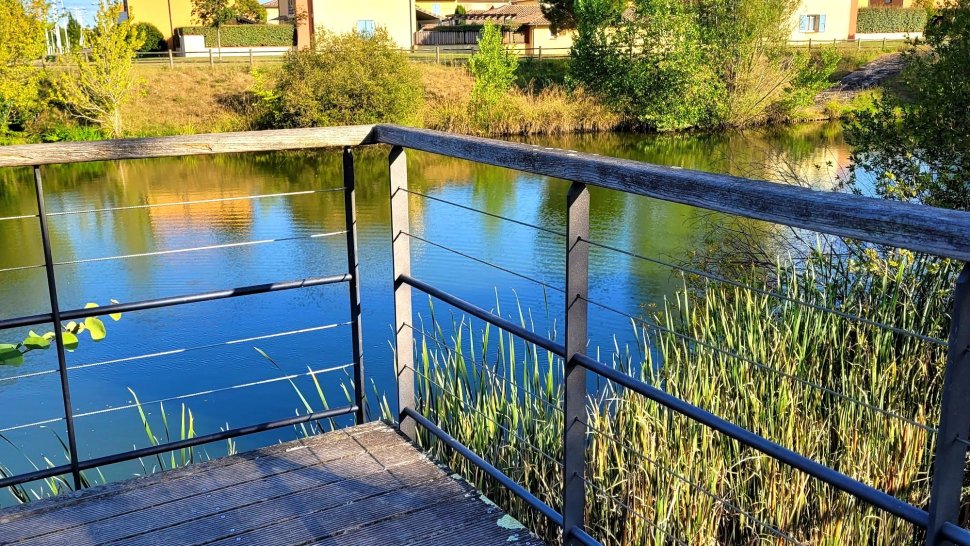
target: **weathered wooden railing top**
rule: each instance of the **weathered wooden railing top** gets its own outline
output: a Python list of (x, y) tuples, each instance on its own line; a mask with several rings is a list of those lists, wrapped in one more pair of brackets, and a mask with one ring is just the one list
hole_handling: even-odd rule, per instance
[(0, 148), (0, 167), (10, 167), (213, 154), (298, 150), (384, 144), (435, 153), (703, 208), (725, 213), (966, 261), (970, 260), (970, 213), (841, 193), (655, 165), (553, 148), (390, 125), (375, 125), (230, 133), (89, 142), (19, 145)]

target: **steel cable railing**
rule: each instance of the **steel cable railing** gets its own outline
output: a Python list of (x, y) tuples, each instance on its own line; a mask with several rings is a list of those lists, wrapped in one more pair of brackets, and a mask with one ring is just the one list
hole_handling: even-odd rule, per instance
[[(704, 278), (786, 301), (843, 318), (886, 330), (937, 345), (946, 346), (946, 341), (937, 338), (863, 317), (858, 315), (827, 307), (769, 290), (765, 290), (706, 271), (647, 256), (585, 238), (579, 239), (595, 247), (619, 253), (688, 274)], [(405, 190), (407, 193), (498, 219), (565, 238), (566, 233), (471, 207), (411, 190)], [(538, 283), (535, 279), (528, 279)]]
[(933, 337), (873, 320), (857, 315), (809, 302), (780, 293), (755, 287), (708, 272), (661, 260), (586, 239), (581, 240), (595, 247), (615, 252), (692, 275), (697, 276), (767, 296), (779, 299), (818, 311), (828, 313), (845, 319), (854, 321), (940, 346), (946, 346), (946, 341)]
[[(338, 192), (343, 192), (345, 188), (330, 188), (332, 189), (309, 190), (256, 195), (183, 201), (112, 207), (66, 211), (48, 212), (47, 217), (87, 214), (131, 210), (160, 208), (174, 206), (188, 206), (200, 204), (206, 204), (274, 198), (287, 197)], [(24, 218), (33, 218), (37, 215), (21, 217)]]
[(310, 240), (348, 234), (346, 230), (342, 231), (323, 233), (301, 236), (296, 236), (221, 244), (141, 253), (103, 257), (57, 262), (53, 265), (60, 266), (73, 265), (107, 261), (178, 254), (197, 252), (211, 250), (245, 247), (275, 243), (302, 240)]
[[(522, 393), (525, 397), (537, 400), (546, 406), (546, 408), (562, 414), (562, 409), (558, 406), (546, 400), (540, 395), (528, 388), (520, 385), (516, 382), (509, 378), (485, 367), (483, 362), (465, 357), (465, 362), (469, 362), (482, 373), (501, 379), (504, 382)], [(414, 327), (413, 325), (406, 324), (413, 332), (421, 334), (425, 339), (429, 339), (438, 349), (450, 353), (454, 351), (446, 345), (442, 344), (438, 339), (421, 328)]]
[(29, 219), (33, 219), (38, 218), (38, 214), (31, 214), (29, 215), (21, 215), (5, 217), (0, 217), (0, 222), (5, 221), (14, 220)]
[(635, 316), (613, 307), (587, 298), (582, 298), (587, 302), (602, 309), (615, 313), (655, 331), (676, 337), (687, 343), (696, 345), (724, 356), (741, 361), (763, 371), (777, 375), (845, 401), (890, 418), (896, 419), (930, 433), (937, 433), (937, 429), (904, 416), (847, 395), (835, 390), (777, 369), (753, 359), (704, 341), (698, 339)]
[(417, 240), (429, 245), (449, 252), (484, 265), (486, 265), (519, 278), (533, 282), (546, 288), (561, 293), (565, 293), (562, 288), (517, 272), (513, 270), (492, 263), (438, 243), (429, 240), (422, 237), (405, 232), (400, 232), (412, 239)]
[[(689, 336), (635, 316), (603, 303), (586, 299), (588, 303), (617, 314), (654, 330), (677, 337), (686, 342), (694, 344), (728, 357), (742, 361), (763, 371), (774, 374), (813, 389), (818, 390), (847, 402), (852, 403), (887, 417), (896, 419), (934, 434), (937, 429), (886, 409), (852, 397), (828, 387), (807, 380), (710, 343)], [(435, 242), (405, 232), (401, 233), (415, 239), (463, 257), (553, 290), (562, 293), (563, 289), (549, 284), (543, 281), (470, 255)], [(745, 285), (731, 281), (726, 281), (744, 287)], [(918, 338), (920, 334), (910, 333)]]
[[(83, 412), (76, 412), (72, 414), (74, 419), (117, 412), (124, 410), (155, 405), (173, 401), (185, 400), (205, 396), (277, 383), (307, 377), (314, 377), (318, 375), (347, 369), (353, 367), (353, 363), (343, 364), (343, 365), (296, 374), (290, 374), (273, 378), (206, 390), (163, 398), (145, 402), (125, 404), (125, 405)], [(63, 417), (1, 428), (0, 433), (4, 433), (17, 430), (21, 430), (58, 422), (66, 420)]]
[[(656, 467), (665, 473), (697, 490), (736, 514), (744, 516), (765, 529), (770, 533), (791, 543), (800, 544), (797, 540), (769, 523), (759, 519), (753, 514), (732, 503), (727, 499), (717, 495), (696, 482), (680, 474), (658, 461), (652, 459), (641, 453), (624, 441), (616, 437), (607, 434), (597, 428), (592, 426), (585, 420), (579, 421), (590, 431), (608, 440), (613, 442), (642, 460)], [(505, 383), (517, 389), (528, 397), (539, 401), (548, 409), (562, 415), (562, 408), (546, 400), (529, 389), (521, 386), (504, 376), (499, 375), (483, 366), (476, 360), (464, 356), (465, 362), (469, 362), (482, 373), (493, 374)], [(421, 334), (424, 339), (428, 339), (440, 350), (448, 354), (453, 353), (453, 349), (443, 344), (434, 336), (423, 329), (408, 325), (417, 334)], [(416, 370), (414, 371), (434, 384), (440, 389), (445, 389), (442, 385), (433, 381), (425, 375)], [(561, 466), (561, 461), (555, 461)]]
[[(67, 366), (69, 371), (79, 370), (115, 364), (144, 360), (202, 350), (251, 342), (327, 330), (342, 326), (350, 325), (349, 321), (313, 327), (275, 333), (220, 342), (168, 350), (140, 355), (89, 363)], [(11, 381), (47, 375), (56, 374), (59, 370), (43, 370), (45, 371), (31, 372), (5, 377), (0, 377), (0, 384)]]
[(419, 370), (412, 367), (411, 368), (414, 373), (439, 389), (439, 392), (448, 396), (454, 401), (459, 403), (465, 412), (472, 413), (479, 415), (527, 446), (541, 456), (561, 468), (562, 462), (527, 440), (518, 433), (511, 430), (486, 414), (480, 410), (469, 406), (455, 393), (445, 387)]
[(509, 222), (561, 237), (565, 237), (565, 233), (554, 230), (523, 221), (485, 211), (426, 194), (407, 189), (401, 189), (406, 193), (452, 206), (458, 208)]
[(722, 506), (732, 513), (743, 516), (763, 528), (771, 534), (792, 544), (803, 544), (774, 526), (758, 517), (725, 498), (716, 494), (695, 481), (686, 477), (660, 462), (647, 456), (632, 446), (627, 442), (615, 436), (603, 432), (597, 428), (592, 426), (587, 422), (583, 421), (584, 426), (595, 434), (614, 443), (641, 460), (659, 469), (666, 474), (696, 490)]

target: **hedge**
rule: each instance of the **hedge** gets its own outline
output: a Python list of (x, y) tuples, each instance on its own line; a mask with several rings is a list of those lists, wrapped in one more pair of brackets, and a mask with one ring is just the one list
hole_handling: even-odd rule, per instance
[[(294, 45), (294, 27), (290, 25), (225, 25), (221, 27), (221, 47), (258, 47), (265, 46), (286, 47)], [(217, 47), (219, 43), (217, 35), (217, 29), (213, 27), (183, 27), (179, 29), (180, 35), (201, 35), (205, 37), (205, 46), (212, 48)]]
[(857, 32), (864, 33), (923, 32), (928, 21), (928, 15), (926, 10), (922, 8), (889, 8), (878, 7), (874, 8), (859, 8)]
[(150, 23), (140, 22), (135, 25), (136, 30), (140, 33), (144, 41), (142, 45), (139, 49), (139, 52), (160, 52), (168, 49), (165, 38), (159, 29)]

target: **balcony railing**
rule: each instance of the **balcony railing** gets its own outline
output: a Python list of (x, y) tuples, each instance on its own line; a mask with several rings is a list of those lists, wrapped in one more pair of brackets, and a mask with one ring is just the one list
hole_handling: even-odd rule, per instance
[[(78, 459), (64, 341), (55, 327), (60, 380), (63, 395), (70, 463), (0, 480), (0, 488), (70, 473), (79, 488), (83, 470), (336, 415), (354, 414), (358, 422), (366, 421), (362, 348), (353, 147), (389, 144), (389, 195), (391, 210), (396, 347), (395, 355), (400, 431), (413, 439), (421, 426), (560, 527), (568, 544), (599, 544), (586, 530), (586, 406), (588, 373), (600, 376), (925, 530), (927, 545), (950, 543), (970, 545), (970, 531), (958, 526), (970, 426), (970, 266), (965, 266), (954, 287), (952, 321), (928, 511), (913, 505), (731, 423), (730, 416), (718, 416), (594, 359), (587, 351), (589, 248), (590, 185), (734, 215), (965, 262), (970, 260), (970, 213), (658, 166), (543, 147), (386, 125), (90, 142), (0, 147), (0, 167), (32, 167), (51, 309), (49, 313), (0, 320), (0, 330), (75, 319), (346, 282), (349, 290), (355, 394), (353, 404), (324, 412), (298, 416), (88, 460)], [(85, 309), (60, 309), (44, 199), (43, 166), (55, 164), (249, 152), (330, 148), (343, 147), (347, 251), (347, 272), (341, 275), (293, 280)], [(407, 149), (433, 153), (570, 181), (572, 185), (563, 206), (566, 212), (565, 333), (563, 344), (539, 335), (412, 275)], [(563, 476), (562, 507), (549, 506), (416, 410), (415, 397), (412, 292), (416, 290), (497, 327), (562, 359), (565, 365), (563, 400)]]

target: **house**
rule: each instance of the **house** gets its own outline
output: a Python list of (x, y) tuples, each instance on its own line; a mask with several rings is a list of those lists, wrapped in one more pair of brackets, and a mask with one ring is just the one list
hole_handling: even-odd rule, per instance
[(194, 25), (198, 23), (192, 14), (192, 0), (124, 0), (123, 6), (129, 20), (133, 23), (149, 23), (156, 27), (162, 34), (170, 49), (174, 49), (174, 40), (175, 30), (181, 27)]
[(803, 0), (799, 7), (793, 15), (791, 41), (795, 42), (816, 41), (848, 40), (855, 39), (856, 31), (859, 0)]
[(313, 40), (315, 34), (321, 31), (344, 33), (355, 30), (367, 34), (379, 27), (386, 29), (394, 41), (402, 48), (411, 49), (417, 28), (415, 0), (292, 0), (285, 13), (280, 15), (293, 18), (293, 13), (306, 16), (297, 16), (297, 47), (309, 47)]
[(496, 7), (512, 3), (511, 0), (500, 1), (492, 0), (416, 0), (416, 7), (425, 12), (443, 18), (454, 15), (459, 6), (464, 7), (467, 12), (478, 11), (484, 11)]
[(262, 4), (266, 11), (268, 24), (280, 24), (280, 0), (271, 0)]
[(514, 49), (530, 54), (537, 53), (540, 48), (552, 54), (568, 54), (568, 50), (572, 48), (574, 35), (572, 31), (557, 33), (552, 32), (550, 21), (545, 17), (540, 6), (537, 2), (518, 2), (510, 4), (505, 4), (486, 10), (478, 12), (468, 12), (462, 19), (463, 24), (482, 24), (489, 23), (506, 26), (514, 29), (511, 41)]

